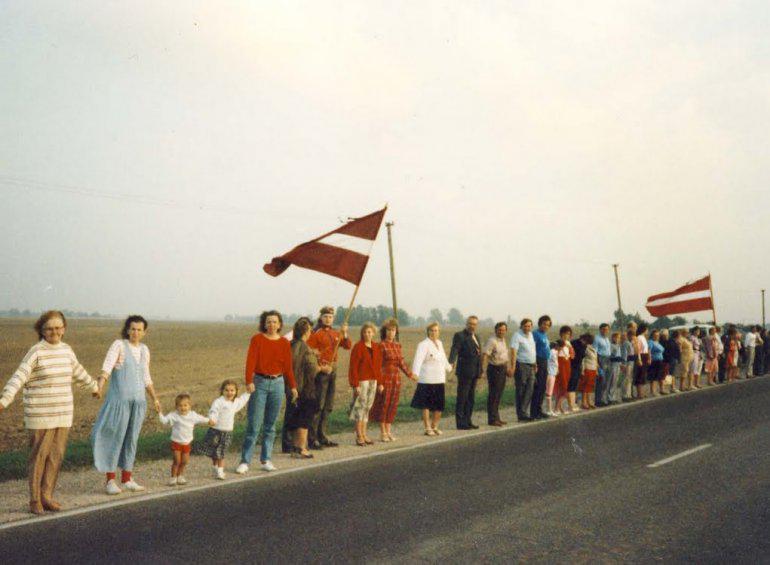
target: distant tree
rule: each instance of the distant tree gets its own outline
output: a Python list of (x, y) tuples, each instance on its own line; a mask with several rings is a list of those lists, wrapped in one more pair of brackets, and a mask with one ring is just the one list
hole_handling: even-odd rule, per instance
[(419, 316), (413, 319), (413, 325), (416, 327), (424, 328), (427, 324), (427, 321), (425, 317), (421, 316)]
[(464, 325), (464, 319), (463, 315), (459, 309), (452, 307), (454, 308), (450, 308), (447, 314), (447, 320), (448, 324), (453, 325)]
[(663, 316), (658, 318), (650, 324), (650, 327), (654, 329), (666, 329), (672, 327), (676, 325), (672, 319), (667, 316)]
[(589, 329), (590, 325), (590, 324), (587, 320), (583, 319), (582, 318), (578, 324), (578, 326), (581, 328), (585, 331)]
[(687, 319), (681, 316), (675, 316), (672, 320), (672, 326), (677, 326), (686, 325), (687, 323)]
[(429, 315), (429, 319), (433, 321), (435, 321), (441, 324), (445, 323), (444, 322), (444, 318), (442, 312), (437, 308), (435, 308), (430, 311)]
[(485, 317), (487, 318), (484, 318), (479, 321), (479, 325), (486, 328), (493, 327), (496, 323), (494, 319), (489, 317)]
[(400, 325), (405, 326), (412, 326), (414, 323), (414, 321), (408, 312), (400, 308), (398, 310), (398, 321)]

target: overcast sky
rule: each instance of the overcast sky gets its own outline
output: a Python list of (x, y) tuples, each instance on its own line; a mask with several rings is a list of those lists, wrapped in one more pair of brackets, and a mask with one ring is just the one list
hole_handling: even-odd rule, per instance
[[(611, 263), (619, 262), (625, 310), (642, 311), (646, 297), (712, 272), (719, 318), (748, 321), (760, 318), (759, 289), (770, 283), (767, 222), (770, 199), (770, 7), (767, 2), (616, 2), (445, 2), (156, 2), (30, 2), (4, 0), (0, 6), (0, 309), (54, 307), (189, 318), (220, 318), (228, 313), (252, 314), (271, 306), (287, 312), (315, 311), (321, 303), (347, 304), (353, 289), (348, 283), (294, 267), (275, 280), (261, 272), (263, 262), (340, 224), (339, 218), (364, 215), (389, 203), (388, 220), (393, 221), (399, 305), (416, 315), (451, 307), (495, 318), (550, 315), (560, 321), (609, 319), (616, 302)], [(367, 305), (390, 302), (386, 237), (382, 230), (358, 298)]]

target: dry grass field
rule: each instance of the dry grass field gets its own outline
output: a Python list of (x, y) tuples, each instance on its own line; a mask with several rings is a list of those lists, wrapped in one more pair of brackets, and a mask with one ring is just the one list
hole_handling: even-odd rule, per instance
[[(256, 326), (248, 324), (205, 322), (158, 322), (151, 320), (148, 334), (145, 341), (152, 353), (151, 369), (156, 389), (167, 412), (173, 409), (173, 398), (178, 392), (186, 391), (192, 395), (194, 407), (199, 412), (207, 412), (210, 402), (217, 397), (219, 383), (226, 378), (235, 378), (242, 382), (244, 361), (249, 340), (256, 330)], [(97, 376), (109, 345), (118, 335), (122, 323), (117, 320), (69, 320), (64, 340), (72, 346), (80, 361), (92, 376)], [(13, 373), (29, 347), (37, 340), (32, 326), (34, 321), (27, 319), (0, 319), (0, 387), (4, 385)], [(27, 437), (23, 423), (22, 397), (19, 393), (10, 408), (0, 414), (0, 452), (20, 449), (25, 446)], [(71, 439), (83, 439), (88, 437), (100, 404), (86, 392), (75, 387), (75, 417), (71, 434)], [(340, 359), (336, 408), (344, 407), (350, 398), (350, 390), (347, 384), (348, 352), (340, 353)], [(409, 364), (417, 344), (424, 336), (424, 329), (406, 328), (400, 333), (406, 359)], [(161, 430), (157, 419), (149, 416), (143, 428), (143, 435)], [(448, 354), (452, 334), (457, 328), (443, 328), (442, 339)], [(407, 379), (402, 394), (402, 401), (410, 399), (414, 385)], [(492, 332), (489, 328), (479, 332), (483, 340)], [(352, 328), (351, 333), (355, 343), (358, 336), (358, 328)], [(448, 394), (453, 395), (453, 387), (449, 385)], [(480, 390), (486, 388), (482, 381)]]

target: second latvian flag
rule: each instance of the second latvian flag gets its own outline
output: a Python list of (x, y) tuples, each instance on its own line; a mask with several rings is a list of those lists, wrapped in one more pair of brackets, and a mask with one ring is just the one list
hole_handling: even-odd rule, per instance
[(710, 274), (703, 278), (687, 284), (673, 291), (650, 296), (647, 301), (646, 307), (650, 315), (657, 317), (708, 310), (713, 309), (713, 298)]
[(299, 245), (263, 266), (264, 271), (271, 276), (279, 276), (291, 265), (313, 270), (345, 280), (359, 286), (368, 262), (370, 253), (379, 231), (387, 206), (381, 210), (359, 218), (355, 218), (340, 227), (317, 238)]

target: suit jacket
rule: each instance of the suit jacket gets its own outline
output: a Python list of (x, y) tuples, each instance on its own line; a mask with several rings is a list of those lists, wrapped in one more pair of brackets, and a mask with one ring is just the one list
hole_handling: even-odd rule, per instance
[(382, 382), (382, 345), (378, 343), (372, 343), (372, 353), (371, 355), (363, 341), (359, 341), (352, 348), (349, 367), (349, 382), (352, 387), (357, 387), (361, 381), (368, 380), (375, 380), (379, 383)]
[(480, 342), (478, 336), (474, 336), (466, 329), (454, 334), (452, 345), (448, 361), (453, 364), (457, 359), (457, 364), (456, 373), (458, 377), (471, 378), (477, 378), (481, 370), (481, 351)]

